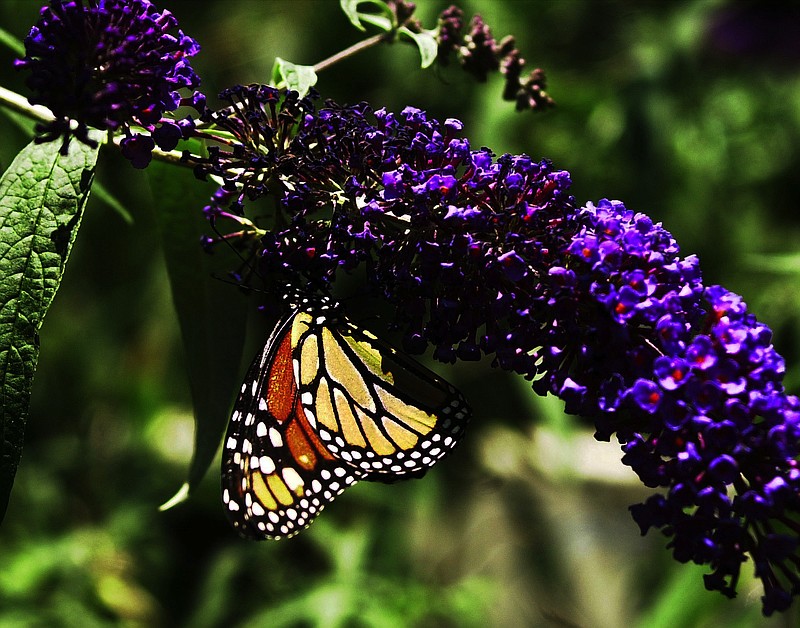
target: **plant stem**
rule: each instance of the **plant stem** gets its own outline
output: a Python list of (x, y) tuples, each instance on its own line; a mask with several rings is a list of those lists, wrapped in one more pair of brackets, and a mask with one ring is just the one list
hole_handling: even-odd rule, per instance
[(48, 122), (53, 121), (54, 117), (50, 110), (40, 105), (31, 105), (23, 96), (5, 88), (0, 85), (0, 103), (13, 110), (39, 122)]
[[(0, 106), (4, 106), (25, 116), (38, 122), (47, 123), (54, 120), (54, 116), (48, 108), (40, 105), (31, 105), (24, 96), (0, 86)], [(173, 164), (191, 168), (192, 164), (181, 159), (182, 155), (180, 151), (165, 152), (157, 148), (152, 151), (153, 159)], [(118, 146), (124, 137), (117, 134), (111, 141)]]
[(387, 33), (379, 33), (355, 44), (335, 54), (328, 58), (321, 61), (313, 66), (314, 71), (318, 73), (339, 62), (362, 51), (378, 44), (387, 39)]

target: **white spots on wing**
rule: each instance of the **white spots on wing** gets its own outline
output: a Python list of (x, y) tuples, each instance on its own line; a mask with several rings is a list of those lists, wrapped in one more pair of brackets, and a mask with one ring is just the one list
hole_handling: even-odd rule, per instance
[(303, 481), (301, 476), (299, 474), (294, 468), (290, 467), (285, 467), (282, 472), (282, 476), (284, 481), (288, 487), (291, 491), (295, 491), (299, 487), (303, 486)]
[(267, 433), (267, 428), (265, 423), (263, 422), (259, 422), (256, 428), (256, 435), (261, 438), (263, 438)]
[(304, 408), (304, 413), (312, 429), (316, 429), (317, 425), (316, 419), (314, 413), (308, 408)]
[(276, 468), (276, 466), (272, 458), (268, 456), (261, 456), (259, 460), (259, 465), (262, 473), (266, 474), (270, 474), (274, 472)]
[(275, 448), (283, 446), (283, 440), (281, 435), (279, 431), (273, 427), (269, 427), (269, 437), (270, 441)]

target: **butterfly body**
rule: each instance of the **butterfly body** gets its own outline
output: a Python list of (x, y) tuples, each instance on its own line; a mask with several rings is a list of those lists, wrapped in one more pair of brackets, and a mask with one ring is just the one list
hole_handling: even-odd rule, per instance
[(242, 536), (255, 539), (291, 537), (307, 526), (334, 497), (359, 480), (390, 482), (420, 476), (456, 446), (470, 414), (468, 406), (455, 388), (410, 358), (394, 350), (367, 331), (356, 326), (325, 303), (299, 305), (279, 322), (249, 369), (234, 408), (224, 446), (222, 475), (223, 499), (229, 519)]

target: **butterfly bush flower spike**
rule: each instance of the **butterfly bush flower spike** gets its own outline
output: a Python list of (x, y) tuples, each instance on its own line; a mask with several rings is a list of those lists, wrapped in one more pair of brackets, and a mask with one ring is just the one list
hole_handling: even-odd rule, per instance
[(479, 82), (485, 82), (490, 72), (499, 71), (506, 78), (502, 98), (507, 101), (515, 101), (517, 111), (527, 110), (544, 110), (555, 105), (554, 101), (546, 92), (546, 79), (544, 71), (539, 67), (524, 76), (523, 71), (527, 62), (518, 51), (514, 36), (506, 36), (500, 42), (496, 41), (489, 26), (480, 15), (473, 16), (466, 31), (463, 12), (458, 6), (452, 5), (439, 15), (436, 39), (438, 47), (437, 62), (443, 66), (449, 65), (451, 56), (456, 56), (462, 69), (476, 78)]
[[(38, 141), (51, 141), (62, 137), (65, 152), (71, 136), (89, 144), (88, 127), (111, 131), (123, 130), (122, 153), (138, 168), (146, 167), (155, 144), (164, 150), (171, 150), (192, 125), (190, 118), (180, 122), (164, 119), (164, 115), (184, 104), (202, 110), (202, 95), (184, 99), (178, 91), (183, 88), (194, 90), (200, 82), (188, 60), (200, 50), (197, 42), (178, 29), (175, 17), (167, 10), (160, 11), (148, 0), (54, 0), (41, 11), (39, 20), (25, 39), (26, 56), (16, 62), (16, 66), (30, 71), (26, 84), (32, 91), (31, 103), (47, 106), (55, 116), (55, 121), (38, 126)], [(136, 125), (150, 131), (150, 135), (131, 132), (130, 125)]]
[(237, 137), (237, 145), (212, 152), (197, 174), (219, 176), (224, 184), (207, 209), (211, 216), (240, 216), (248, 203), (267, 193), (276, 195), (286, 218), (262, 236), (254, 259), (264, 275), (300, 286), (331, 284), (339, 271), (363, 267), (371, 290), (396, 305), (396, 324), (403, 332), (406, 351), (422, 352), (429, 343), (440, 361), (492, 357), (494, 365), (529, 378), (536, 393), (561, 396), (568, 412), (592, 419), (598, 440), (616, 437), (623, 447), (624, 459), (646, 485), (662, 492), (630, 509), (643, 534), (653, 527), (667, 536), (675, 558), (709, 566), (705, 587), (733, 597), (743, 563), (751, 560), (764, 586), (763, 613), (785, 610), (798, 590), (798, 536), (800, 532), (800, 403), (783, 389), (784, 362), (772, 345), (770, 329), (749, 312), (741, 298), (718, 286), (704, 285), (697, 256), (683, 256), (671, 234), (644, 214), (635, 213), (616, 200), (578, 205), (570, 194), (570, 173), (524, 155), (494, 155), (488, 148), (472, 149), (458, 120), (440, 122), (409, 106), (398, 115), (364, 105), (344, 107), (328, 103), (317, 111), (306, 102), (261, 87), (238, 88), (229, 107), (210, 116)]

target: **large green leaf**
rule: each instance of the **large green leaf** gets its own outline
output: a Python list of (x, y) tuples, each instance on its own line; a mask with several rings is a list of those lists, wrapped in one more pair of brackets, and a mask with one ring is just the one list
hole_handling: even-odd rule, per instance
[(242, 373), (240, 368), (245, 334), (248, 302), (236, 288), (218, 278), (239, 265), (239, 259), (223, 246), (213, 255), (206, 254), (200, 246), (201, 236), (211, 230), (202, 213), (202, 207), (206, 204), (213, 189), (198, 182), (191, 172), (154, 161), (147, 169), (152, 188), (156, 215), (162, 235), (162, 242), (175, 307), (181, 331), (195, 418), (195, 448), (186, 483), (170, 506), (184, 498), (200, 482), (217, 451), (229, 418), (234, 395), (238, 390)]
[(66, 156), (59, 153), (60, 143), (30, 144), (20, 152), (0, 179), (0, 520), (4, 515), (21, 455), (31, 387), (38, 359), (38, 330), (60, 284), (68, 257), (78, 229), (93, 179), (98, 150), (73, 140)]

